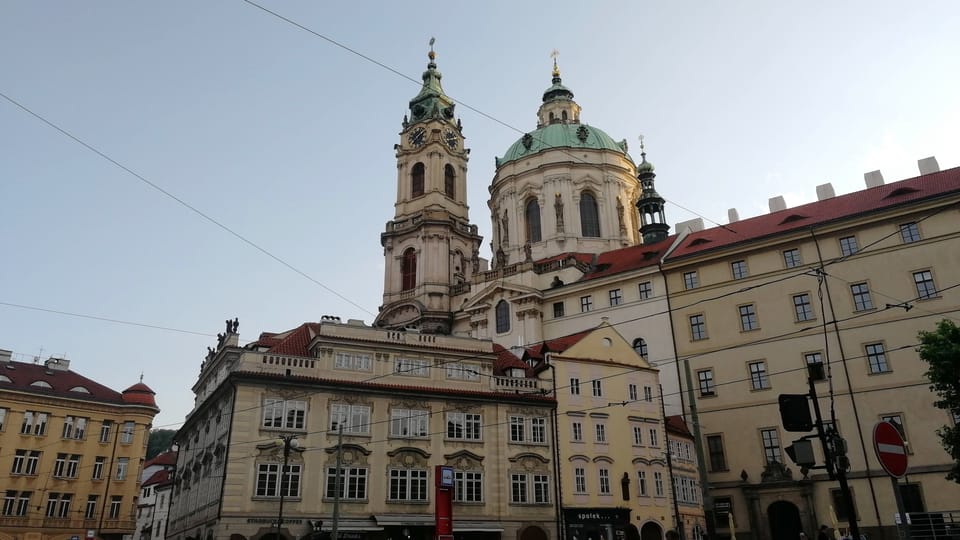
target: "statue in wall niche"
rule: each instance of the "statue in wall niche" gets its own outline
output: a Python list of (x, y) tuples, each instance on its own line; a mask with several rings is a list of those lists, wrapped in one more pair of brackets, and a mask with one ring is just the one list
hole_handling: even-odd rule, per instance
[(472, 273), (475, 274), (479, 272), (479, 253), (477, 249), (474, 249), (472, 255), (471, 259), (472, 269)]
[(502, 247), (502, 246), (497, 250), (496, 257), (496, 268), (500, 268), (507, 265), (507, 256)]
[(556, 226), (557, 232), (564, 232), (564, 207), (562, 199), (560, 193), (555, 193), (555, 204), (554, 204), (556, 215)]
[(502, 220), (502, 228), (501, 245), (509, 245), (509, 225), (508, 210), (505, 209), (503, 213)]
[(626, 234), (626, 229), (624, 217), (624, 205), (623, 205), (620, 197), (618, 195), (617, 200), (617, 215), (621, 234)]
[(525, 260), (527, 262), (532, 262), (532, 248), (531, 244), (528, 242), (524, 244), (524, 248)]

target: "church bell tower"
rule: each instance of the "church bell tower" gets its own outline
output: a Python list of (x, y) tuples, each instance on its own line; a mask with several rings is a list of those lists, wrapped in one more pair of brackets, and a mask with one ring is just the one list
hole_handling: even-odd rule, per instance
[(383, 304), (374, 324), (380, 327), (417, 329), (425, 333), (447, 334), (451, 332), (453, 309), (449, 301), (458, 287), (464, 286), (479, 265), (479, 249), (482, 242), (476, 226), (469, 223), (466, 183), (467, 165), (469, 150), (465, 148), (461, 122), (454, 117), (455, 102), (443, 93), (432, 40), (421, 91), (409, 102), (409, 113), (404, 116), (399, 144), (395, 144), (397, 164), (397, 187), (394, 219), (387, 222), (381, 237), (385, 260)]

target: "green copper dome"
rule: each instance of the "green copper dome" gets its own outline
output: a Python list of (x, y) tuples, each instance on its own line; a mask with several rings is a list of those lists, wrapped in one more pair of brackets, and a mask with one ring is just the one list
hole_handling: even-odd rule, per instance
[(499, 167), (509, 162), (521, 159), (551, 149), (568, 148), (572, 150), (585, 149), (614, 151), (630, 159), (627, 153), (627, 144), (625, 140), (617, 142), (600, 129), (583, 124), (567, 123), (557, 123), (544, 126), (523, 136), (510, 147), (502, 158), (496, 158), (496, 166)]

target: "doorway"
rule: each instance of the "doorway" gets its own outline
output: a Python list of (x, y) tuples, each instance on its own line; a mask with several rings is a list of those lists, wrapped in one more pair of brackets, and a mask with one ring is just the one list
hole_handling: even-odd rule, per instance
[[(802, 524), (798, 508), (792, 503), (785, 501), (778, 501), (771, 504), (768, 508), (767, 515), (770, 526), (770, 530), (771, 538), (776, 540), (787, 539), (798, 539), (801, 531), (802, 533)], [(812, 530), (806, 534), (813, 535)]]

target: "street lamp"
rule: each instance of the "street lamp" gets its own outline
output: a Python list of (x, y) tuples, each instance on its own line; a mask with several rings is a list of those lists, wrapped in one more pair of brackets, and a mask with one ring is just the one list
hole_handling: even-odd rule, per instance
[(286, 435), (278, 438), (275, 445), (283, 447), (283, 463), (281, 471), (279, 487), (280, 501), (276, 529), (275, 540), (280, 540), (280, 531), (282, 526), (283, 516), (283, 508), (285, 492), (289, 489), (287, 480), (288, 468), (288, 461), (291, 450), (299, 450), (300, 444), (295, 435)]

